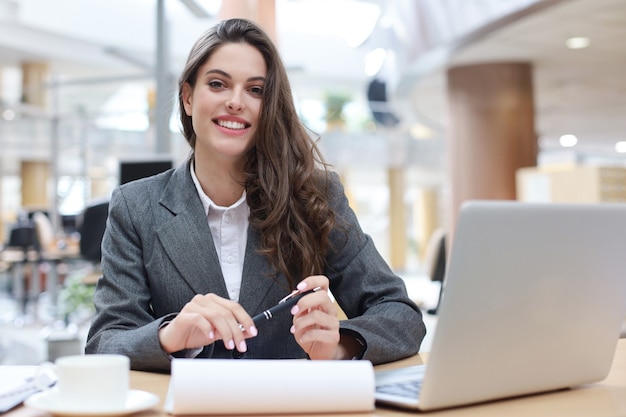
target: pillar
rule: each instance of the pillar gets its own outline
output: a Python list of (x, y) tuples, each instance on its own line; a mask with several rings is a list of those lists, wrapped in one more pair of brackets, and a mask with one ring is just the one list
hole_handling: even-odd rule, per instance
[(231, 18), (245, 18), (258, 23), (274, 42), (277, 43), (276, 28), (276, 19), (275, 0), (231, 0), (229, 1), (223, 1), (219, 13), (219, 19), (224, 20)]
[(389, 246), (390, 252), (390, 266), (395, 270), (401, 270), (405, 268), (407, 259), (406, 213), (404, 201), (405, 181), (405, 172), (403, 167), (393, 167), (388, 169), (389, 206), (390, 238)]
[(21, 64), (22, 74), (22, 102), (24, 103), (43, 108), (47, 108), (47, 89), (45, 85), (49, 73), (48, 64), (44, 62), (25, 62)]
[[(48, 187), (48, 180), (50, 176), (50, 163), (47, 161), (22, 161), (20, 167), (21, 189), (21, 205), (24, 209), (31, 210), (49, 210)], [(45, 85), (47, 81), (49, 71), (47, 63), (34, 61), (30, 62), (26, 61), (21, 64), (22, 78), (22, 102), (26, 104), (44, 109), (47, 107), (47, 89)]]
[(102, 166), (93, 166), (89, 168), (89, 171), (90, 189), (89, 196), (89, 200), (94, 200), (106, 198), (110, 194), (110, 190), (106, 168)]
[(424, 261), (428, 245), (432, 235), (435, 230), (440, 227), (439, 211), (438, 190), (434, 187), (424, 187), (418, 191), (418, 195), (416, 201), (418, 202), (414, 209), (415, 217), (415, 225), (417, 229), (419, 238), (418, 243), (418, 252), (420, 261)]
[(24, 209), (31, 210), (47, 210), (49, 207), (48, 192), (49, 164), (47, 161), (22, 161), (20, 170), (21, 184), (21, 205)]
[(534, 124), (534, 105), (532, 79), (532, 66), (528, 63), (488, 63), (454, 67), (448, 70), (448, 105), (450, 113), (450, 126), (447, 146), (450, 177), (449, 237), (453, 235), (460, 205), (467, 199), (498, 199), (511, 200), (516, 198), (516, 171), (523, 167), (535, 166), (537, 157), (537, 142)]

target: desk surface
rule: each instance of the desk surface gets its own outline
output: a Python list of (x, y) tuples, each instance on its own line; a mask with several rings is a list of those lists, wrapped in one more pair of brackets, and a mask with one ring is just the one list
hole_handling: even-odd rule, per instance
[[(340, 414), (336, 417), (357, 416), (393, 416), (422, 414), (430, 416), (478, 416), (482, 417), (497, 416), (537, 416), (541, 415), (574, 417), (579, 416), (591, 416), (595, 417), (610, 416), (626, 416), (626, 339), (620, 339), (611, 370), (607, 378), (601, 382), (573, 389), (506, 400), (434, 412), (419, 413), (378, 406), (374, 412), (365, 414)], [(161, 401), (154, 409), (132, 415), (137, 417), (160, 416), (170, 416), (162, 410), (169, 380), (169, 375), (131, 371), (131, 388), (148, 391), (158, 395)], [(6, 417), (48, 417), (48, 413), (22, 407), (7, 414)], [(379, 368), (389, 368), (421, 363), (423, 358), (427, 359), (427, 355), (419, 355), (405, 360), (381, 366)]]

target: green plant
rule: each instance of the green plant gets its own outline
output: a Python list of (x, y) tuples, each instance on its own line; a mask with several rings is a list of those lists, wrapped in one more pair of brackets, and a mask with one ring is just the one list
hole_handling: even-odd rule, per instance
[(62, 313), (66, 322), (77, 321), (81, 321), (85, 318), (89, 318), (95, 312), (95, 308), (93, 298), (96, 286), (87, 284), (82, 281), (82, 274), (77, 274), (69, 277), (65, 281), (64, 286), (60, 293), (60, 300), (62, 308)]
[(340, 123), (344, 122), (344, 115), (343, 111), (345, 104), (351, 101), (351, 98), (348, 94), (335, 92), (329, 92), (325, 94), (326, 116), (326, 121), (331, 124), (336, 123)]

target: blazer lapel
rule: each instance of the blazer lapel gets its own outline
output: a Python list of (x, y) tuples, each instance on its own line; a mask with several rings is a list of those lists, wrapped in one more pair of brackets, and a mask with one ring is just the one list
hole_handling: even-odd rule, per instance
[(161, 206), (168, 211), (168, 215), (164, 215), (160, 226), (157, 231), (157, 235), (168, 257), (178, 270), (183, 278), (196, 293), (203, 294), (211, 292), (228, 299), (228, 294), (215, 248), (204, 210), (189, 171), (189, 161), (176, 170), (163, 192), (160, 202)]
[(267, 307), (267, 301), (263, 304), (264, 300), (280, 299), (292, 290), (288, 288), (282, 275), (275, 277), (269, 275), (270, 268), (266, 258), (256, 251), (260, 246), (260, 237), (257, 231), (249, 226), (247, 241), (246, 250), (240, 294), (239, 302), (250, 315), (255, 315)]

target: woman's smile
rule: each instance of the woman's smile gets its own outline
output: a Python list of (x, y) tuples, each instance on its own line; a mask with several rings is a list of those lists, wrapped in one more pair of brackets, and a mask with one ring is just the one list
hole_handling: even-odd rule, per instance
[(233, 135), (238, 136), (247, 133), (251, 125), (251, 124), (241, 119), (230, 116), (226, 117), (221, 117), (214, 119), (214, 122), (222, 133), (229, 135)]

